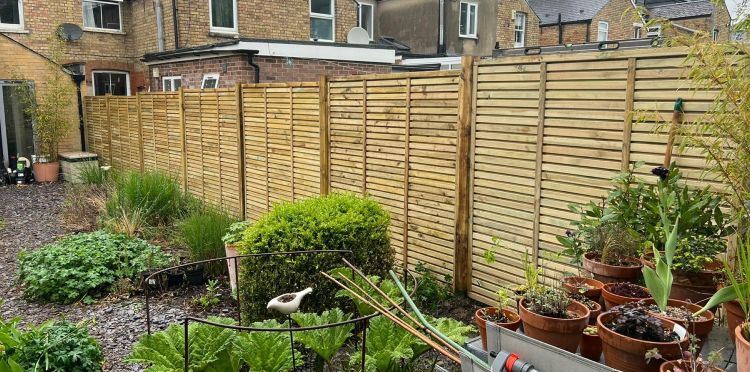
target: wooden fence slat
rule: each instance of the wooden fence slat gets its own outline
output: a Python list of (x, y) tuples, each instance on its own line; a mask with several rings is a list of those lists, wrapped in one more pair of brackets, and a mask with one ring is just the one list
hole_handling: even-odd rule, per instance
[(534, 216), (532, 242), (532, 254), (534, 267), (538, 267), (539, 253), (540, 217), (542, 177), (544, 136), (545, 118), (545, 112), (547, 101), (546, 97), (547, 87), (547, 63), (543, 61), (540, 65), (539, 80), (539, 94), (538, 117), (538, 121), (536, 141), (536, 158), (534, 188)]

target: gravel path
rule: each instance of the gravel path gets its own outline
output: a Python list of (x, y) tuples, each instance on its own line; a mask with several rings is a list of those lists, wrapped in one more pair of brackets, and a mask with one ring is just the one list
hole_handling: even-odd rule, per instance
[[(35, 249), (65, 234), (60, 225), (60, 210), (66, 190), (64, 184), (39, 184), (20, 188), (14, 186), (0, 187), (0, 217), (4, 222), (4, 228), (0, 232), (0, 291), (3, 301), (0, 311), (0, 316), (4, 319), (19, 317), (27, 324), (39, 324), (51, 319), (65, 319), (75, 322), (92, 320), (91, 333), (102, 345), (106, 360), (105, 371), (138, 371), (143, 369), (136, 366), (124, 364), (123, 359), (130, 351), (133, 344), (146, 330), (143, 296), (129, 298), (117, 297), (105, 298), (90, 306), (79, 304), (63, 305), (31, 302), (24, 299), (22, 289), (17, 282), (17, 253), (23, 249)], [(165, 294), (152, 303), (152, 319), (155, 329), (160, 329), (171, 323), (180, 321), (185, 309), (191, 306), (191, 299), (203, 289), (195, 287), (173, 291)], [(228, 309), (217, 309), (217, 313), (228, 315), (233, 312)]]

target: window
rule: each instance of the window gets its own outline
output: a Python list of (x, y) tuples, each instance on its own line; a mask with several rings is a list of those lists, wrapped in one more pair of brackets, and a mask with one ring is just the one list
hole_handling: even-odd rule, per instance
[(23, 4), (22, 0), (0, 0), (0, 30), (19, 30), (23, 29)]
[(109, 1), (101, 0), (83, 0), (83, 9), (84, 27), (88, 29), (99, 30), (105, 30), (122, 31), (121, 22), (121, 8), (120, 6), (121, 0), (113, 0)]
[(526, 13), (520, 12), (515, 12), (515, 26), (514, 30), (515, 34), (514, 39), (514, 47), (525, 47), (525, 33), (527, 16)]
[(634, 27), (634, 31), (633, 38), (636, 39), (640, 39), (641, 37), (641, 27)]
[(181, 76), (170, 76), (168, 77), (164, 77), (163, 80), (163, 91), (166, 92), (177, 91), (180, 89), (181, 85)]
[(460, 2), (459, 37), (465, 37), (476, 38), (477, 34), (477, 10), (478, 6), (477, 3), (465, 2)]
[(602, 41), (608, 41), (608, 31), (609, 27), (608, 22), (600, 21), (598, 24), (598, 30), (597, 41), (601, 42)]
[(718, 41), (719, 39), (719, 30), (720, 29), (716, 28), (712, 31), (712, 37), (713, 41)]
[(334, 42), (335, 15), (335, 7), (334, 0), (310, 0), (310, 40)]
[(93, 71), (93, 81), (94, 95), (100, 96), (107, 94), (125, 96), (130, 94), (129, 74), (125, 72), (109, 71)]
[(660, 37), (661, 35), (661, 26), (659, 25), (660, 26), (656, 26), (648, 27), (647, 37)]
[(209, 15), (211, 23), (210, 26), (210, 31), (222, 33), (237, 33), (237, 0), (209, 0)]
[(368, 2), (361, 0), (359, 2), (359, 21), (360, 27), (364, 28), (368, 32), (371, 42), (374, 38), (374, 8), (375, 6), (373, 2)]
[(219, 74), (217, 73), (215, 74), (205, 74), (203, 77), (201, 88), (203, 89), (218, 88), (219, 80)]

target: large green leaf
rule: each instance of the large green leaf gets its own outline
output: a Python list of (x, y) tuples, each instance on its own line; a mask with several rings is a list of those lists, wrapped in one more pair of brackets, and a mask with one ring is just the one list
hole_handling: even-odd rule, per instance
[[(343, 268), (338, 268), (330, 271), (330, 273), (335, 279), (344, 276), (354, 281), (360, 287), (371, 297), (377, 300), (377, 302), (387, 308), (391, 307), (390, 303), (366, 282), (363, 278), (358, 275), (352, 275), (351, 269)], [(368, 279), (377, 286), (387, 295), (397, 303), (403, 302), (403, 298), (394, 282), (389, 279), (381, 280), (380, 276), (368, 275)], [(374, 314), (377, 311), (372, 307), (358, 299), (348, 292), (344, 290), (340, 290), (336, 293), (336, 297), (345, 297), (349, 298), (354, 302), (359, 314), (363, 316)]]
[[(472, 326), (451, 318), (434, 318), (427, 316), (426, 320), (436, 328), (441, 333), (453, 341), (460, 345), (465, 343), (468, 338), (468, 335), (476, 332), (476, 328)], [(423, 354), (432, 348), (419, 340), (412, 348), (414, 351), (414, 356), (415, 358)]]
[(709, 300), (703, 308), (694, 314), (698, 315), (708, 310), (724, 303), (732, 301), (738, 299), (738, 293), (748, 293), (750, 290), (750, 286), (748, 286), (748, 283), (739, 284), (739, 286), (744, 288), (738, 288), (733, 285), (725, 287), (716, 292)]
[[(402, 371), (401, 364), (411, 361), (414, 356), (412, 346), (417, 343), (417, 339), (413, 336), (383, 316), (379, 316), (371, 320), (368, 327), (366, 347), (365, 366), (366, 371), (387, 372)], [(361, 362), (361, 348), (351, 355), (350, 364), (353, 368), (359, 366)]]
[[(353, 323), (341, 326), (309, 331), (299, 332), (295, 334), (295, 340), (312, 350), (330, 365), (331, 360), (351, 335), (354, 328)], [(345, 313), (339, 309), (334, 309), (325, 311), (320, 315), (308, 313), (296, 313), (291, 315), (294, 321), (302, 327), (309, 327), (343, 322), (351, 319), (351, 315)]]
[[(290, 346), (290, 338), (288, 332), (259, 332), (240, 333), (235, 340), (235, 350), (243, 361), (246, 363), (251, 371), (275, 372), (292, 370), (293, 365), (292, 360), (292, 354)], [(267, 321), (253, 323), (252, 327), (268, 329), (286, 327), (274, 320), (265, 320)], [(298, 354), (298, 363), (301, 362), (301, 355)]]

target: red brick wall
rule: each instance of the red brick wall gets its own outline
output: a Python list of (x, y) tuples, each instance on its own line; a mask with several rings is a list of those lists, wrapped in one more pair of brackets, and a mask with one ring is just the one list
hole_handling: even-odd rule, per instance
[[(577, 23), (573, 24), (563, 24), (563, 44), (574, 43), (582, 43), (587, 42), (588, 24), (584, 23)], [(540, 32), (540, 46), (558, 45), (558, 25), (552, 26), (542, 26)]]
[(610, 0), (610, 2), (606, 5), (596, 14), (592, 20), (589, 36), (589, 41), (597, 41), (598, 33), (598, 25), (600, 21), (608, 22), (609, 30), (608, 40), (622, 40), (633, 39), (634, 31), (633, 23), (643, 23), (635, 10), (631, 0)]
[(498, 21), (496, 33), (496, 41), (499, 42), (501, 48), (513, 48), (515, 43), (515, 20), (513, 17), (513, 12), (516, 11), (527, 13), (525, 46), (535, 46), (539, 45), (539, 18), (533, 11), (525, 0), (511, 0), (509, 1), (503, 0), (498, 3), (497, 10), (497, 15)]
[[(391, 72), (391, 65), (386, 65), (318, 60), (296, 59), (290, 59), (274, 57), (255, 57), (253, 61), (261, 67), (261, 82), (288, 82), (317, 81), (320, 75), (335, 76), (340, 76)], [(247, 57), (243, 55), (231, 56), (198, 60), (168, 63), (150, 66), (151, 72), (155, 66), (159, 69), (159, 78), (150, 77), (150, 86), (153, 91), (162, 91), (162, 77), (171, 76), (181, 76), (184, 88), (200, 88), (204, 74), (211, 73), (220, 73), (219, 87), (231, 87), (238, 83), (253, 83), (255, 78), (254, 68), (247, 63)]]

